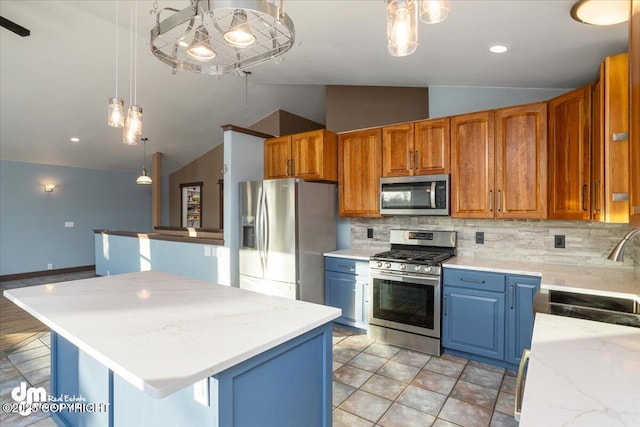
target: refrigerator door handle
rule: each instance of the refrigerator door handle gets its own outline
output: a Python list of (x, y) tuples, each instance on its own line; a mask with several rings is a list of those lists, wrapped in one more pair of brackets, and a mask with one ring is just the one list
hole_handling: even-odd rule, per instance
[(264, 219), (263, 238), (263, 246), (265, 270), (268, 263), (269, 245), (270, 238), (269, 231), (270, 227), (269, 222), (269, 216), (268, 212), (269, 208), (268, 203), (266, 192), (263, 195), (263, 211), (262, 211)]
[(264, 193), (261, 187), (258, 194), (258, 202), (256, 216), (256, 245), (260, 259), (263, 273), (265, 268), (265, 263), (264, 259), (262, 246), (263, 240), (263, 226), (262, 222), (263, 208), (263, 197)]

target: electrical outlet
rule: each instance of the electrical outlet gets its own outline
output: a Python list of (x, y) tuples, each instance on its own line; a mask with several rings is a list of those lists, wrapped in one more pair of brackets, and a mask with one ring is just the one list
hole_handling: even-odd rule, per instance
[(47, 269), (50, 270), (54, 269), (53, 268), (53, 264), (52, 263), (48, 263), (47, 265)]
[(554, 247), (557, 248), (565, 248), (565, 236), (563, 235), (555, 235), (554, 238)]
[(373, 237), (373, 228), (367, 228), (367, 238), (372, 239)]
[(475, 240), (476, 244), (484, 244), (484, 232), (476, 232), (475, 236)]

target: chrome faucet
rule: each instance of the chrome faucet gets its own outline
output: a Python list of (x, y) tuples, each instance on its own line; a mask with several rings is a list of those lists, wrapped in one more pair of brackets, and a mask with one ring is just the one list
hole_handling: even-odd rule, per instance
[(623, 255), (625, 247), (631, 238), (640, 233), (640, 228), (635, 228), (628, 232), (622, 239), (615, 247), (610, 254), (607, 259), (618, 262), (623, 262)]

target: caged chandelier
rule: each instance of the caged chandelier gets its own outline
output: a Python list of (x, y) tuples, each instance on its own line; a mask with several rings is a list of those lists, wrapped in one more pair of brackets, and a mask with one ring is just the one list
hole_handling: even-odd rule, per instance
[[(174, 75), (178, 70), (211, 75), (220, 75), (232, 72), (239, 72), (244, 69), (281, 56), (294, 46), (295, 32), (293, 23), (284, 10), (284, 0), (191, 0), (189, 6), (182, 10), (170, 8), (159, 9), (156, 1), (153, 12), (156, 16), (156, 22), (151, 31), (151, 51), (158, 59), (172, 67)], [(163, 12), (171, 12), (170, 16)]]

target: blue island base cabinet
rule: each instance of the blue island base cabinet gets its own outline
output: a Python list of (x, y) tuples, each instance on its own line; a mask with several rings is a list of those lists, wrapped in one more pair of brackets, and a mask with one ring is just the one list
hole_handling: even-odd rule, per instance
[(444, 268), (443, 277), (443, 305), (442, 344), (446, 353), (514, 369), (518, 366), (523, 349), (530, 348), (534, 322), (533, 305), (533, 298), (540, 285), (540, 277), (506, 274), (469, 270)]
[(102, 412), (61, 412), (52, 414), (55, 421), (62, 426), (135, 426), (262, 427), (294, 427), (305, 426), (332, 427), (332, 375), (331, 324), (326, 324), (224, 371), (208, 378), (210, 392), (209, 407), (194, 400), (194, 387), (190, 386), (161, 399), (154, 398), (134, 386), (59, 335), (52, 332), (52, 367), (51, 396), (77, 396), (83, 398), (85, 403), (105, 404)]

